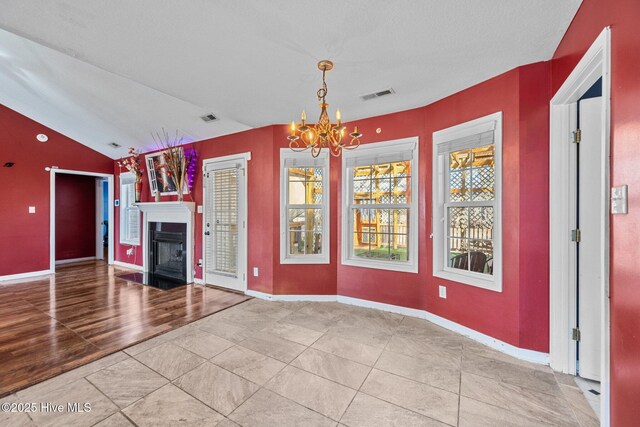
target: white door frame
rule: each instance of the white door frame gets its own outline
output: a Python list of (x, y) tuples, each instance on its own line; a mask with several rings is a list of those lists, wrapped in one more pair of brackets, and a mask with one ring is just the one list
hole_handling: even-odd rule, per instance
[[(56, 174), (66, 174), (87, 176), (106, 179), (108, 184), (108, 216), (109, 220), (108, 227), (108, 264), (111, 265), (114, 263), (114, 224), (113, 218), (114, 214), (114, 178), (113, 174), (105, 174), (92, 172), (73, 170), (60, 169), (51, 167), (50, 172), (50, 272), (54, 274), (56, 265), (55, 254), (56, 226), (56, 188), (55, 184), (56, 180)], [(98, 256), (98, 243), (96, 243), (96, 259)], [(96, 225), (97, 229), (102, 227), (98, 225), (102, 218)], [(100, 245), (100, 251), (102, 251), (102, 245)], [(96, 211), (96, 221), (98, 213)], [(102, 196), (100, 192), (100, 201)]]
[(576, 357), (575, 344), (570, 334), (576, 323), (577, 307), (575, 245), (570, 239), (570, 230), (575, 227), (576, 198), (571, 197), (576, 172), (575, 155), (571, 151), (571, 133), (575, 128), (575, 104), (598, 79), (602, 77), (602, 117), (601, 154), (602, 164), (600, 209), (605, 213), (601, 229), (602, 247), (600, 257), (602, 275), (601, 292), (602, 300), (601, 321), (601, 371), (602, 375), (601, 418), (602, 425), (609, 426), (609, 350), (610, 346), (609, 329), (609, 254), (610, 248), (609, 203), (610, 171), (610, 28), (606, 27), (601, 33), (557, 92), (550, 102), (550, 301), (550, 365), (555, 370), (576, 375)]
[[(241, 204), (241, 212), (244, 218), (245, 223), (239, 234), (240, 246), (238, 257), (241, 262), (238, 263), (238, 274), (242, 283), (240, 291), (246, 293), (247, 289), (248, 265), (248, 249), (247, 245), (248, 241), (248, 168), (248, 161), (251, 160), (251, 152), (245, 152), (231, 155), (205, 159), (203, 160), (202, 169), (203, 176), (206, 172), (206, 167), (209, 166), (221, 165), (225, 163), (236, 162), (241, 164), (244, 171), (244, 185), (242, 190), (244, 194), (244, 200)], [(206, 239), (204, 238), (207, 203), (205, 184), (205, 180), (203, 177), (203, 198), (202, 227), (201, 231), (202, 239), (202, 280), (206, 285)]]

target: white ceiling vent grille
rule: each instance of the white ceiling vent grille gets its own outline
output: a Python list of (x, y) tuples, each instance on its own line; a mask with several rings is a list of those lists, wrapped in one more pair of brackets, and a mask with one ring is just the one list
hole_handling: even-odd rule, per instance
[(216, 121), (219, 119), (213, 114), (208, 114), (200, 117), (205, 122), (211, 122)]
[(370, 94), (362, 95), (361, 98), (365, 101), (373, 99), (384, 96), (393, 94), (395, 93), (394, 89), (390, 88), (377, 92), (371, 93)]

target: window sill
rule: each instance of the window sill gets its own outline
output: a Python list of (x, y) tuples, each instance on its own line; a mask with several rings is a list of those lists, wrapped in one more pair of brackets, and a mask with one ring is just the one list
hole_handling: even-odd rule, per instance
[(383, 261), (371, 261), (359, 259), (348, 258), (342, 260), (342, 265), (383, 270), (411, 273), (418, 274), (418, 266), (412, 263), (402, 263), (390, 261), (387, 262)]
[(285, 257), (280, 259), (280, 264), (287, 264), (300, 265), (311, 264), (309, 265), (318, 264), (330, 264), (329, 258), (324, 256), (320, 257), (305, 257), (299, 256), (301, 257)]
[(496, 278), (486, 279), (477, 274), (471, 273), (454, 272), (445, 270), (442, 270), (434, 272), (433, 276), (451, 281), (492, 291), (502, 293), (502, 284), (500, 280)]
[(126, 241), (122, 240), (118, 243), (121, 245), (132, 246), (140, 246), (140, 242), (136, 241)]

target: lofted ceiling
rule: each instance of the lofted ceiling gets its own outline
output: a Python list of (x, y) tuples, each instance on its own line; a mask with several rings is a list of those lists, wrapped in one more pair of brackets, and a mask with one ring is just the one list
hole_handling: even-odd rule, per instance
[[(315, 65), (319, 59), (332, 59), (336, 68), (327, 74), (329, 111), (340, 108), (346, 121), (388, 113), (425, 105), (520, 65), (550, 59), (582, 0), (348, 0), (268, 0), (225, 1), (221, 0), (159, 1), (147, 0), (0, 0), (0, 103), (115, 159), (124, 155), (128, 146), (144, 149), (155, 148), (150, 133), (162, 129), (182, 131), (187, 140), (199, 140), (298, 118), (303, 108), (312, 120), (318, 112), (316, 93), (322, 78)], [(360, 96), (393, 87), (395, 94), (363, 102)], [(220, 119), (206, 124), (199, 117), (213, 112)], [(112, 141), (122, 145), (120, 149), (109, 146)]]

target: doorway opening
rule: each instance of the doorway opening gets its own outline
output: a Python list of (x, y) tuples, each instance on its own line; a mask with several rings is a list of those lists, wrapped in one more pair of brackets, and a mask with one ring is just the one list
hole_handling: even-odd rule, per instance
[(234, 155), (204, 160), (203, 165), (204, 170), (203, 207), (204, 212), (203, 227), (203, 278), (205, 283), (243, 292), (247, 291), (247, 162), (250, 158), (250, 153)]
[(552, 99), (550, 106), (550, 364), (554, 370), (577, 376), (576, 381), (599, 414), (603, 425), (609, 425), (609, 191), (610, 183), (609, 160), (610, 84), (610, 29), (605, 28)]
[(113, 240), (113, 175), (51, 168), (50, 173), (50, 271), (55, 273), (57, 265), (97, 260), (104, 260), (109, 264), (113, 264), (114, 251)]

